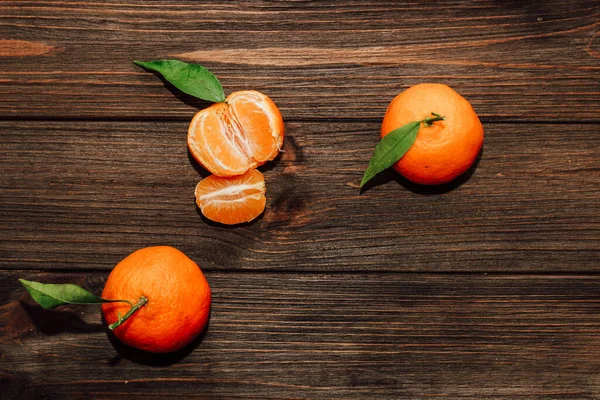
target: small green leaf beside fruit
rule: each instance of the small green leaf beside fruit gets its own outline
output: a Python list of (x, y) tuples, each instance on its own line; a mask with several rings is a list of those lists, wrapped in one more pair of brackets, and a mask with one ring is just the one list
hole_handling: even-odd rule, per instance
[(381, 139), (375, 149), (372, 157), (360, 183), (361, 188), (370, 180), (379, 173), (393, 165), (405, 155), (416, 140), (419, 129), (422, 123), (429, 125), (436, 121), (444, 120), (444, 117), (432, 112), (433, 117), (428, 118), (418, 121), (410, 122), (392, 131)]
[(148, 62), (134, 61), (135, 64), (148, 70), (158, 72), (169, 82), (183, 92), (190, 95), (207, 101), (216, 102), (224, 102), (226, 98), (220, 81), (206, 68), (197, 64), (186, 63), (176, 60), (157, 60)]
[(19, 279), (20, 283), (24, 286), (34, 300), (45, 309), (52, 309), (65, 304), (99, 304), (113, 302), (124, 302), (131, 303), (125, 300), (109, 300), (101, 298), (78, 286), (73, 284), (45, 284), (23, 279)]

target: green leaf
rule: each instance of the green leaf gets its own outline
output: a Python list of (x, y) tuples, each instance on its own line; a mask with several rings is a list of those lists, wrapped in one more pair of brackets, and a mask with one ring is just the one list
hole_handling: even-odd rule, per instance
[(383, 138), (377, 145), (368, 167), (363, 176), (360, 187), (362, 187), (377, 174), (393, 165), (400, 160), (415, 142), (421, 123), (423, 123), (427, 126), (431, 126), (433, 122), (445, 120), (445, 117), (434, 112), (430, 112), (433, 117), (429, 117), (420, 121), (414, 121), (392, 131)]
[(34, 300), (45, 309), (52, 309), (58, 306), (66, 304), (98, 304), (112, 302), (124, 302), (131, 303), (125, 300), (107, 300), (100, 297), (96, 296), (85, 289), (73, 284), (44, 284), (37, 282), (19, 279), (20, 283), (24, 286)]
[(206, 68), (196, 64), (190, 64), (176, 60), (159, 60), (146, 62), (132, 61), (137, 65), (142, 67), (148, 70), (158, 72), (169, 82), (183, 92), (201, 99), (213, 102), (225, 102), (225, 95), (222, 86), (218, 79)]
[(415, 121), (407, 124), (399, 128), (394, 130), (384, 137), (377, 145), (368, 167), (359, 186), (362, 187), (377, 174), (395, 164), (410, 148), (416, 139), (419, 128), (422, 121)]

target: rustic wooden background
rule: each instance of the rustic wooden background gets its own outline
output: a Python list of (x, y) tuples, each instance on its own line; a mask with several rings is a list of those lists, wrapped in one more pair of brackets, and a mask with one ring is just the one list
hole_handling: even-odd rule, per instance
[[(600, 1), (328, 1), (22, 1), (3, 0), (0, 6), (0, 397), (4, 399), (146, 399), (151, 398), (252, 399), (600, 399)], [(193, 187), (206, 173), (187, 155), (186, 126), (197, 109), (208, 105), (181, 93), (130, 62), (172, 57), (205, 65), (220, 78), (226, 91), (255, 88), (274, 98), (286, 121), (285, 153), (264, 169), (269, 202), (264, 217), (246, 226), (231, 228), (211, 224), (200, 215), (193, 201)], [(34, 304), (17, 282), (18, 277), (49, 282), (75, 282), (99, 293), (113, 265), (137, 248), (159, 244), (176, 246), (200, 264), (212, 286), (214, 299), (209, 329), (193, 345), (174, 355), (156, 357), (125, 348), (108, 335), (97, 307), (74, 307), (46, 312)], [(415, 187), (392, 173), (384, 173), (361, 194), (357, 187), (378, 138), (379, 126), (389, 100), (405, 88), (425, 81), (447, 83), (470, 100), (485, 125), (485, 145), (476, 167), (455, 183), (436, 188)]]

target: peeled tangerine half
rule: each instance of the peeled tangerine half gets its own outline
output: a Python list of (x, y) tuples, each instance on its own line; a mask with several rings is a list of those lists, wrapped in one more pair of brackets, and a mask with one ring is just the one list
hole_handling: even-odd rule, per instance
[(283, 120), (277, 107), (269, 97), (259, 92), (249, 90), (235, 92), (229, 95), (224, 103), (217, 103), (197, 113), (192, 120), (188, 132), (188, 146), (195, 159), (214, 175), (221, 176), (233, 176), (240, 175), (275, 158), (283, 145), (284, 127)]
[(196, 203), (205, 217), (213, 221), (230, 225), (248, 222), (256, 218), (264, 211), (266, 202), (266, 189), (263, 174), (257, 170), (251, 170), (242, 175), (234, 177), (220, 177), (213, 174), (199, 182), (195, 190)]

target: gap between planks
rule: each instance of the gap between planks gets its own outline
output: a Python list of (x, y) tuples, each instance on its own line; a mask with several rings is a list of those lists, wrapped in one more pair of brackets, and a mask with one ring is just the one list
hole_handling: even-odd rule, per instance
[[(55, 116), (51, 117), (45, 116), (0, 116), (0, 122), (29, 122), (33, 121), (46, 122), (90, 122), (123, 123), (144, 122), (151, 123), (155, 122), (174, 123), (189, 122), (193, 116), (191, 112), (189, 117), (146, 117), (142, 116), (138, 117), (85, 117)], [(533, 125), (537, 124), (552, 125), (600, 125), (600, 120), (553, 120), (549, 121), (543, 120), (530, 120), (508, 119), (499, 119), (482, 117), (480, 119), (483, 124), (522, 124)], [(383, 118), (383, 114), (380, 118), (368, 117), (346, 118), (340, 118), (335, 116), (324, 118), (319, 117), (311, 118), (288, 118), (284, 119), (285, 123), (380, 123)]]
[[(202, 267), (202, 272), (212, 274), (265, 275), (302, 275), (339, 276), (343, 275), (350, 276), (355, 276), (396, 275), (400, 276), (404, 275), (413, 277), (417, 276), (440, 277), (446, 277), (451, 276), (466, 277), (526, 277), (562, 278), (577, 277), (600, 277), (600, 271), (558, 271), (554, 272), (518, 271), (488, 271), (484, 272), (480, 271), (441, 271), (435, 272), (413, 271), (377, 270), (365, 271), (345, 271), (337, 270), (329, 271), (304, 269), (300, 270), (294, 270), (258, 269), (254, 270), (246, 269), (233, 269)], [(74, 269), (61, 268), (41, 269), (18, 269), (0, 268), (0, 273), (8, 272), (29, 274), (36, 273), (69, 274), (75, 274), (98, 273), (103, 272), (110, 273), (111, 269), (107, 268), (96, 268)]]

